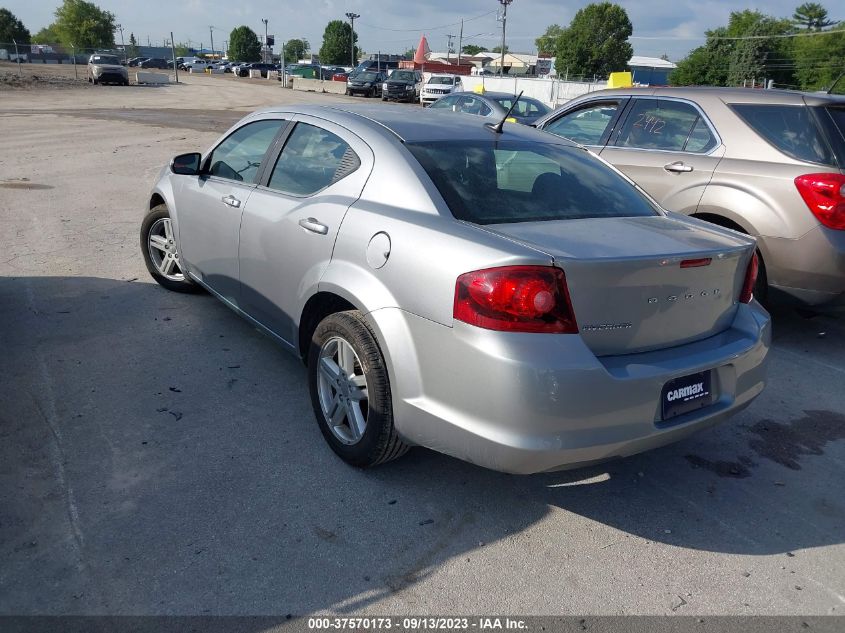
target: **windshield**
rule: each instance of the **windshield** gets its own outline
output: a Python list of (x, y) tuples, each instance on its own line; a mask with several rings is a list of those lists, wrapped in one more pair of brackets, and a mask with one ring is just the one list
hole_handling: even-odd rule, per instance
[(96, 55), (91, 58), (91, 62), (95, 64), (112, 65), (120, 65), (120, 62), (118, 58), (114, 56), (104, 55)]
[(455, 84), (453, 78), (449, 77), (435, 77), (430, 78), (428, 82), (430, 84), (451, 85)]
[(403, 81), (414, 81), (415, 77), (413, 72), (403, 71), (394, 71), (390, 76), (390, 80)]
[(372, 72), (361, 72), (354, 76), (354, 79), (359, 81), (370, 82), (377, 80), (377, 74)]
[[(539, 117), (550, 112), (550, 109), (540, 102), (534, 99), (525, 97), (520, 97), (512, 113), (513, 116), (524, 117)], [(514, 101), (515, 97), (494, 97), (493, 100), (500, 104), (506, 110), (510, 108)]]
[(450, 141), (411, 143), (406, 145), (431, 178), (456, 218), (479, 224), (486, 224), (588, 218), (650, 216), (659, 214), (651, 202), (630, 183), (599, 160), (580, 148), (533, 141)]

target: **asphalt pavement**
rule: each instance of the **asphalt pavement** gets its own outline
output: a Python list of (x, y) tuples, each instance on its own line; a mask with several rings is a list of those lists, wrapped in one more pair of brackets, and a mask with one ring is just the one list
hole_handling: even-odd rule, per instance
[(133, 93), (134, 103), (104, 104), (93, 90), (69, 91), (33, 109), (22, 94), (0, 100), (5, 149), (0, 158), (0, 348), (4, 356), (0, 398), (0, 614), (303, 614), (325, 612), (389, 614), (841, 614), (845, 609), (845, 387), (845, 318), (775, 311), (769, 385), (757, 402), (725, 424), (663, 449), (586, 469), (525, 477), (498, 474), (417, 447), (399, 461), (365, 472), (348, 467), (327, 448), (313, 419), (303, 365), (210, 296), (170, 294), (150, 280), (140, 256), (138, 234), (145, 198), (159, 169), (172, 154), (204, 148), (245, 110), (287, 97), (262, 86), (213, 113), (192, 113), (207, 95), (207, 79), (197, 84)]

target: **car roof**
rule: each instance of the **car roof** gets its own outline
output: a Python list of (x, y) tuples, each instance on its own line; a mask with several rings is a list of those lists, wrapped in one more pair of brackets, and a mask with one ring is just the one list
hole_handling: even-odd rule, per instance
[[(257, 111), (254, 115), (277, 113), (300, 113), (326, 119), (343, 126), (353, 132), (364, 131), (388, 134), (408, 143), (428, 141), (459, 140), (466, 141), (492, 139), (493, 132), (487, 126), (491, 121), (490, 117), (481, 117), (474, 115), (427, 109), (416, 111), (413, 117), (409, 117), (408, 108), (400, 105), (336, 104), (332, 105), (281, 106)], [(551, 135), (517, 123), (504, 125), (502, 138), (513, 140), (531, 140), (570, 146), (576, 145), (562, 138)]]
[(832, 102), (839, 103), (845, 102), (845, 98), (839, 95), (829, 95), (825, 93), (815, 93), (776, 89), (763, 90), (744, 88), (703, 87), (633, 87), (631, 88), (602, 90), (589, 93), (588, 97), (615, 96), (658, 96), (684, 98), (695, 100), (703, 100), (712, 99), (721, 101), (725, 103), (749, 103), (795, 105), (819, 105)]

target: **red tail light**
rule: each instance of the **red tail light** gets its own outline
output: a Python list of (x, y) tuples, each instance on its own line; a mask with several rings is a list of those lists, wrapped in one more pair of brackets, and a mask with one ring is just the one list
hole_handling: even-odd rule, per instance
[(517, 332), (562, 333), (577, 333), (578, 329), (572, 308), (564, 272), (559, 268), (548, 266), (509, 266), (470, 272), (457, 277), (453, 315), (455, 319), (486, 329)]
[(739, 299), (740, 302), (749, 304), (753, 297), (753, 290), (756, 283), (759, 266), (758, 256), (755, 250), (752, 256), (751, 260), (748, 265), (742, 290)]
[(826, 227), (839, 230), (845, 230), (845, 175), (833, 173), (817, 173), (799, 176), (795, 180), (795, 184), (800, 194), (814, 216)]

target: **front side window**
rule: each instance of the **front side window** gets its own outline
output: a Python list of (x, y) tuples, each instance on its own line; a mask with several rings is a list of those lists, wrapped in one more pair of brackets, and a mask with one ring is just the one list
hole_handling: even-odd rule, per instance
[(612, 122), (620, 106), (618, 102), (609, 102), (586, 106), (567, 113), (545, 126), (544, 130), (579, 143), (587, 145), (600, 145)]
[(212, 151), (207, 162), (206, 174), (249, 184), (254, 183), (262, 160), (284, 121), (277, 119), (252, 122), (243, 126), (234, 132)]
[(705, 152), (715, 147), (716, 141), (697, 109), (688, 103), (661, 99), (635, 99), (630, 111), (615, 143), (619, 147), (625, 147), (679, 152), (686, 151)]
[(286, 193), (303, 196), (310, 195), (336, 182), (357, 169), (360, 165), (360, 159), (345, 141), (333, 133), (321, 128), (303, 123), (298, 123), (285, 144), (271, 175), (267, 187)]
[(805, 106), (750, 104), (733, 104), (732, 108), (756, 133), (776, 148), (787, 155), (798, 160), (836, 166), (836, 161), (830, 149), (813, 119), (809, 108)]
[(533, 141), (451, 141), (412, 143), (406, 145), (432, 179), (456, 219), (482, 224), (611, 217), (653, 216), (659, 213), (648, 199), (619, 174), (583, 149)]

